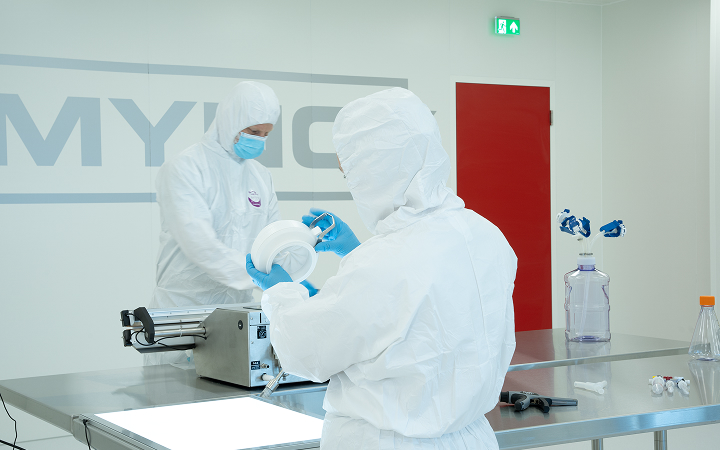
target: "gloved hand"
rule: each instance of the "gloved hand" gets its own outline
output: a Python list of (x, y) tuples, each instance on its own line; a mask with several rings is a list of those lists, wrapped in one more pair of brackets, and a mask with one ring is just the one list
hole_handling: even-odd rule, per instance
[(307, 288), (309, 292), (309, 296), (312, 297), (317, 294), (320, 291), (312, 285), (309, 281), (305, 280), (304, 280), (299, 284), (301, 284)]
[[(318, 252), (324, 252), (331, 251), (341, 257), (345, 256), (361, 244), (348, 225), (343, 222), (339, 217), (331, 213), (329, 213), (334, 219), (336, 227), (323, 237), (323, 241), (317, 244), (314, 249)], [(302, 222), (308, 226), (319, 216), (328, 211), (315, 208), (310, 208), (310, 215), (306, 215), (302, 217)], [(332, 222), (327, 216), (320, 221), (315, 225), (320, 227), (323, 231), (329, 227)]]
[(256, 285), (260, 287), (263, 291), (268, 289), (281, 282), (292, 282), (293, 280), (285, 270), (279, 264), (273, 264), (270, 274), (266, 274), (256, 269), (252, 261), (250, 253), (246, 255), (246, 268), (247, 272), (251, 277)]

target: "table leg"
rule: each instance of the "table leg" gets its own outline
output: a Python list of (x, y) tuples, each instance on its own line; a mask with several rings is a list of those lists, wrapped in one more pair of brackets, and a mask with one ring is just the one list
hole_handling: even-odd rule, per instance
[(591, 450), (603, 450), (603, 439), (595, 439), (591, 441)]
[(654, 450), (667, 450), (667, 430), (663, 430), (659, 431), (654, 431)]

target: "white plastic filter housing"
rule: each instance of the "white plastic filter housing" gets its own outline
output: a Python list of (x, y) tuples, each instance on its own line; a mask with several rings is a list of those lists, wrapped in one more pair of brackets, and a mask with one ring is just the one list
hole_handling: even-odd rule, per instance
[(319, 226), (312, 229), (300, 222), (293, 220), (282, 220), (272, 223), (263, 228), (255, 240), (251, 249), (251, 258), (256, 268), (265, 273), (270, 273), (273, 264), (279, 264), (290, 276), (294, 282), (300, 282), (308, 278), (316, 266), (318, 257), (314, 248), (321, 232)]

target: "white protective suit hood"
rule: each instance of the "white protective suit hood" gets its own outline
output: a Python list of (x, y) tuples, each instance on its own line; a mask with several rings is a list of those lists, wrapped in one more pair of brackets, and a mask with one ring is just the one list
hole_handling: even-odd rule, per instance
[(401, 88), (392, 88), (355, 100), (344, 107), (337, 115), (333, 128), (333, 141), (350, 190), (362, 219), (372, 234), (384, 234), (410, 225), (441, 206), (463, 207), (464, 203), (445, 185), (451, 169), (450, 159), (442, 146), (438, 125), (429, 108), (412, 92)]
[(250, 126), (268, 123), (275, 125), (280, 115), (280, 107), (278, 98), (270, 87), (262, 83), (251, 81), (245, 81), (236, 85), (228, 96), (218, 104), (215, 119), (212, 123), (203, 137), (203, 144), (217, 148), (218, 146), (235, 157), (233, 148), (235, 138), (241, 131)]

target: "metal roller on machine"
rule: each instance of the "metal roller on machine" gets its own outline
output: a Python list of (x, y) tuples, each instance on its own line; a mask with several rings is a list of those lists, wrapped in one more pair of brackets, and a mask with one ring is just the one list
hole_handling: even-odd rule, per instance
[(308, 380), (282, 372), (282, 368), (272, 348), (268, 333), (269, 321), (262, 312), (259, 303), (228, 305), (211, 305), (199, 308), (147, 309), (143, 307), (121, 312), (124, 346), (134, 348), (141, 353), (187, 350), (193, 350), (197, 375), (247, 387), (263, 387), (280, 373), (279, 384), (303, 382)]

